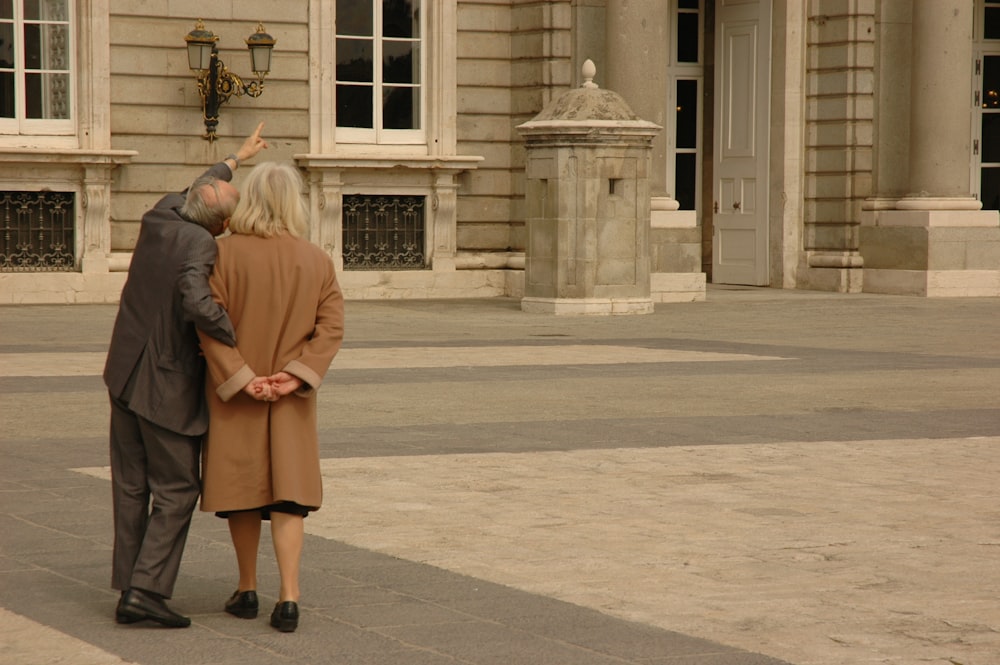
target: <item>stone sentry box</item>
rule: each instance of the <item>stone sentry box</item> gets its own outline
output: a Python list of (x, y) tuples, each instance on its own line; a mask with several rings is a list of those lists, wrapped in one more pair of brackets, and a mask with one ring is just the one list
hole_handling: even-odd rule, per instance
[(597, 70), (589, 59), (583, 66), (584, 84), (559, 96), (532, 120), (517, 127), (527, 143), (526, 202), (527, 245), (525, 263), (525, 290), (521, 305), (524, 312), (563, 314), (642, 314), (654, 311), (650, 291), (650, 196), (649, 177), (652, 139), (662, 128), (637, 117), (617, 93), (599, 88), (592, 80)]

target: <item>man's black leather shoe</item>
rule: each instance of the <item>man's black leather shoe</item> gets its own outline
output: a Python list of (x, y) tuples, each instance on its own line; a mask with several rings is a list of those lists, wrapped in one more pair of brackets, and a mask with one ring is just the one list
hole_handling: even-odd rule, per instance
[(176, 613), (169, 609), (162, 599), (149, 592), (135, 588), (130, 588), (122, 597), (116, 611), (116, 620), (120, 623), (130, 623), (145, 620), (150, 620), (167, 627), (178, 628), (188, 627), (191, 622), (189, 618)]
[(299, 612), (297, 603), (293, 601), (284, 601), (276, 604), (270, 618), (270, 625), (282, 632), (294, 632), (297, 627), (299, 616)]
[(237, 590), (232, 595), (225, 604), (225, 610), (226, 612), (243, 619), (253, 619), (257, 617), (259, 608), (259, 604), (256, 592), (252, 590), (241, 592)]
[(115, 619), (118, 624), (127, 624), (134, 623), (138, 620), (126, 615), (122, 612), (123, 602), (126, 592), (123, 591), (120, 596), (120, 599), (116, 607)]

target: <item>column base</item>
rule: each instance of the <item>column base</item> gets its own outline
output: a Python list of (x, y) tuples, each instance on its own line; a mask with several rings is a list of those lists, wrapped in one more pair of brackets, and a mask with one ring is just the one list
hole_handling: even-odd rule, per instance
[(907, 295), (925, 297), (1000, 297), (1000, 271), (978, 270), (953, 270), (931, 271), (870, 269), (865, 269), (864, 292), (893, 295)]
[(875, 211), (860, 228), (860, 251), (864, 259), (864, 292), (932, 297), (979, 297), (1000, 295), (1000, 215), (997, 211), (979, 210), (908, 209)]
[(107, 273), (111, 271), (110, 259), (106, 254), (99, 256), (84, 256), (80, 262), (81, 272), (89, 274), (93, 273), (100, 274)]
[(706, 274), (702, 272), (696, 273), (650, 273), (651, 283), (650, 288), (652, 300), (657, 303), (674, 302), (698, 302), (706, 300)]
[(862, 268), (833, 267), (816, 267), (808, 265), (800, 265), (796, 274), (795, 288), (801, 289), (839, 293), (862, 293), (866, 273)]

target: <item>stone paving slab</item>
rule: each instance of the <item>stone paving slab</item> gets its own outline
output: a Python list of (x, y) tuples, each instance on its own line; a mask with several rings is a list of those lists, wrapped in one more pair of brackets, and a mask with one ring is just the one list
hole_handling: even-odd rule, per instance
[[(995, 591), (1000, 588), (1000, 508), (990, 506), (1000, 472), (1000, 437), (964, 439), (796, 443), (548, 452), (333, 459), (323, 461), (326, 490), (338, 507), (309, 523), (311, 533), (582, 605), (634, 621), (693, 634), (711, 634), (726, 643), (804, 663), (833, 642), (841, 645), (837, 662), (858, 663), (877, 656), (887, 662), (991, 662), (1000, 652), (1000, 618)], [(955, 645), (948, 626), (961, 628), (963, 645)], [(891, 632), (883, 633), (886, 612), (891, 616)]]
[[(349, 302), (344, 367), (335, 366), (321, 394), (321, 442), (327, 498), (323, 509), (307, 520), (302, 628), (294, 635), (278, 635), (265, 621), (236, 621), (220, 611), (236, 572), (224, 522), (199, 512), (195, 518), (173, 606), (195, 618), (185, 632), (113, 624), (115, 594), (109, 588), (111, 527), (107, 463), (107, 398), (97, 372), (116, 309), (108, 306), (0, 306), (0, 622), (0, 664), (353, 663), (538, 663), (684, 665), (845, 665), (849, 663), (995, 665), (1000, 662), (995, 479), (1000, 449), (1000, 299), (944, 300), (710, 288), (707, 302), (660, 306), (648, 317), (561, 317), (522, 314), (516, 301)], [(260, 592), (267, 606), (278, 581), (265, 537), (262, 549)], [(40, 364), (51, 369), (25, 377)]]

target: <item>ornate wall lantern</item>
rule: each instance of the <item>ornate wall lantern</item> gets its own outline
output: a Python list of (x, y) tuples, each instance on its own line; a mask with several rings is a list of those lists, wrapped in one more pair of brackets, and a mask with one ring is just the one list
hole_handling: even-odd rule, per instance
[(229, 71), (224, 62), (219, 59), (217, 48), (218, 36), (205, 28), (203, 21), (199, 18), (194, 29), (185, 36), (188, 52), (189, 68), (197, 74), (197, 87), (203, 102), (203, 111), (206, 133), (203, 138), (209, 141), (215, 141), (220, 106), (228, 101), (231, 96), (242, 96), (259, 97), (263, 91), (265, 77), (270, 71), (272, 50), (277, 40), (265, 32), (263, 24), (258, 22), (256, 32), (245, 40), (250, 53), (252, 70), (257, 79), (245, 84), (241, 76)]

